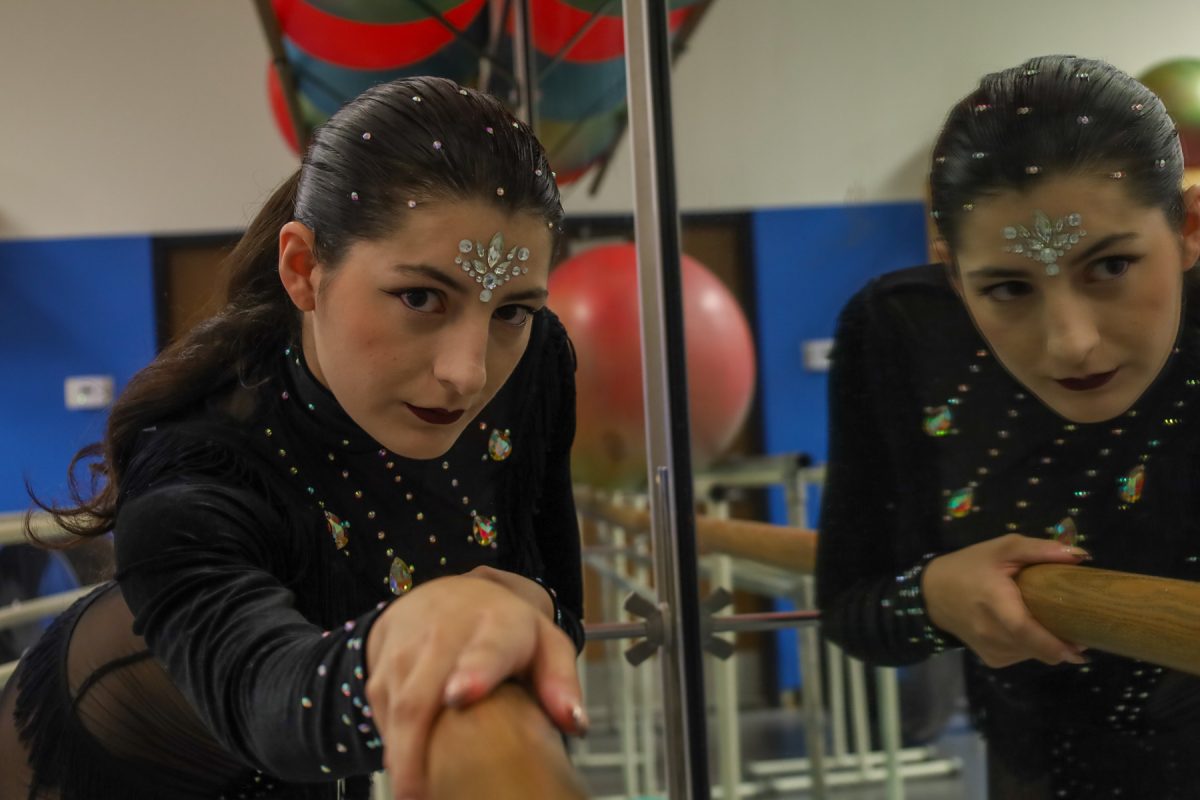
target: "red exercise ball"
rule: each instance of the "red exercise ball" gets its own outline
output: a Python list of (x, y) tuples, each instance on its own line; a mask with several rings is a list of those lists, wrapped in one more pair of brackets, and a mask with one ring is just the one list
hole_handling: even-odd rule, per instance
[[(563, 322), (574, 343), (578, 359), (577, 384), (578, 427), (573, 454), (573, 470), (576, 481), (599, 488), (636, 488), (646, 480), (643, 387), (636, 254), (633, 244), (599, 246), (566, 260), (549, 276), (550, 306)], [(751, 331), (741, 307), (723, 283), (701, 263), (685, 255), (682, 266), (693, 463), (697, 468), (708, 465), (727, 448), (746, 420), (754, 392), (756, 366)]]

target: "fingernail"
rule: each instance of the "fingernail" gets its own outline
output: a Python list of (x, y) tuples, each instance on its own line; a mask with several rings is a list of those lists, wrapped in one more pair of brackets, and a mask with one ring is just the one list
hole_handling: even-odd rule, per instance
[(573, 704), (570, 711), (570, 715), (573, 722), (576, 734), (582, 737), (586, 736), (590, 726), (589, 720), (585, 711), (580, 704)]
[(1065, 653), (1062, 659), (1070, 663), (1082, 665), (1090, 663), (1090, 660), (1079, 652), (1072, 650)]
[(1064, 547), (1066, 553), (1074, 557), (1087, 561), (1093, 560), (1090, 553), (1082, 548), (1074, 546), (1070, 546), (1065, 548)]
[(465, 676), (459, 675), (455, 675), (447, 683), (444, 693), (444, 704), (452, 708), (456, 708), (463, 704), (468, 687), (468, 681)]

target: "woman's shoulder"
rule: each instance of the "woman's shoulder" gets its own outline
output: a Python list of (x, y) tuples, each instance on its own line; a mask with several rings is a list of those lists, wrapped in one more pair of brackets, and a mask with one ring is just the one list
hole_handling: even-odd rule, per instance
[(525, 353), (508, 381), (507, 389), (516, 390), (524, 396), (545, 389), (547, 384), (556, 384), (566, 380), (572, 383), (576, 365), (575, 352), (568, 333), (559, 318), (548, 308), (542, 308), (533, 318), (529, 342)]
[(174, 418), (162, 421), (139, 432), (133, 452), (121, 475), (121, 495), (126, 497), (171, 484), (204, 484), (242, 489), (263, 487), (270, 472), (252, 443), (251, 433), (262, 414), (258, 391), (252, 388), (238, 387), (214, 395), (207, 401)]
[(965, 318), (965, 313), (943, 265), (939, 264), (928, 264), (888, 272), (870, 279), (847, 304), (848, 308), (858, 306), (875, 317), (886, 315), (902, 317), (921, 314), (933, 316), (932, 320)]
[(975, 350), (979, 343), (978, 335), (942, 265), (932, 264), (893, 271), (873, 278), (854, 295), (843, 308), (839, 324), (839, 337), (855, 336), (864, 338), (892, 350), (899, 349), (931, 354), (939, 353), (947, 347)]

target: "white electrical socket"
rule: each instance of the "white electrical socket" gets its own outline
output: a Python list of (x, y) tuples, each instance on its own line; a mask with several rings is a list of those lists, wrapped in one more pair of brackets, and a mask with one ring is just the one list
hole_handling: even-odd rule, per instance
[(828, 372), (830, 368), (830, 354), (834, 344), (834, 339), (816, 339), (803, 342), (802, 347), (803, 361), (805, 369), (812, 372)]
[(69, 410), (85, 410), (104, 409), (112, 403), (114, 391), (114, 382), (112, 376), (102, 375), (88, 375), (86, 376), (73, 376), (65, 378), (64, 387), (65, 406)]

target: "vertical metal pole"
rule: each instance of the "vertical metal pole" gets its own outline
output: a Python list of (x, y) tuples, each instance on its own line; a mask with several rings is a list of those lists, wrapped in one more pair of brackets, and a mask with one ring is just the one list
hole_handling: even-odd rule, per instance
[[(740, 796), (741, 774), (741, 746), (738, 693), (738, 660), (736, 654), (731, 658), (713, 663), (711, 672), (716, 696), (718, 735), (718, 774), (723, 798), (734, 800)], [(733, 558), (726, 555), (714, 555), (711, 560), (711, 583), (714, 588), (725, 588), (731, 595), (734, 591)], [(730, 505), (727, 500), (711, 503), (709, 513), (720, 519), (730, 519)], [(732, 643), (737, 640), (733, 633), (717, 634)]]
[(845, 667), (843, 653), (837, 645), (826, 642), (826, 678), (828, 689), (833, 761), (840, 767), (845, 760), (848, 752), (847, 738), (844, 675)]
[[(614, 649), (617, 670), (616, 675), (620, 705), (619, 738), (621, 746), (623, 775), (626, 794), (637, 795), (638, 774), (637, 767), (637, 736), (634, 689), (636, 678), (633, 667), (621, 656), (619, 646)], [(628, 576), (628, 560), (622, 553), (628, 545), (627, 534), (624, 528), (614, 526), (612, 530), (611, 543), (617, 553), (613, 563), (614, 568), (621, 576)], [(618, 600), (614, 615), (605, 618), (627, 621), (629, 616)], [(616, 493), (613, 498), (614, 505), (623, 504), (623, 497)]]
[(273, 67), (277, 74), (284, 97), (289, 118), (296, 136), (298, 150), (302, 157), (306, 150), (312, 134), (300, 108), (296, 78), (286, 54), (282, 41), (282, 32), (269, 0), (255, 0), (255, 6), (271, 55)]
[(866, 688), (865, 667), (862, 661), (854, 658), (848, 658), (848, 665), (850, 692), (850, 704), (853, 726), (854, 750), (860, 773), (866, 780), (870, 770), (870, 731), (868, 701)]
[[(816, 800), (823, 800), (827, 795), (825, 745), (825, 729), (826, 725), (823, 701), (820, 649), (821, 645), (819, 633), (815, 626), (806, 626), (798, 636), (802, 677), (803, 714), (812, 785), (812, 797)], [(806, 491), (801, 474), (797, 472), (792, 474), (784, 489), (790, 524), (794, 526), (804, 526)], [(811, 576), (801, 580), (800, 608), (815, 608), (815, 592)]]
[(518, 91), (518, 101), (517, 116), (536, 132), (536, 97), (538, 90), (538, 79), (536, 59), (532, 41), (532, 20), (529, 0), (514, 0), (512, 7), (514, 16), (513, 57), (514, 74)]
[(885, 800), (903, 800), (905, 792), (900, 764), (901, 735), (899, 713), (899, 694), (897, 670), (893, 668), (876, 668), (880, 713), (881, 737), (884, 751), (886, 772), (885, 783)]
[[(659, 713), (659, 705), (656, 701), (660, 694), (656, 689), (654, 676), (650, 669), (639, 669), (639, 688), (642, 710), (640, 720), (639, 733), (641, 749), (641, 795), (652, 796), (658, 793), (658, 778), (657, 741), (655, 735), (656, 720)], [(635, 570), (635, 579), (638, 585), (646, 587), (650, 586), (650, 571), (646, 564), (646, 560), (639, 558)], [(636, 552), (640, 555), (648, 555), (650, 551), (646, 537), (640, 535), (635, 541)], [(633, 505), (639, 510), (645, 510), (649, 499), (641, 497)]]
[(698, 591), (680, 264), (680, 238), (674, 164), (666, 0), (624, 0), (628, 99), (636, 197), (635, 216), (645, 388), (648, 475), (652, 494), (655, 582), (666, 633), (662, 654), (664, 721), (668, 792), (672, 800), (690, 800), (710, 797)]

